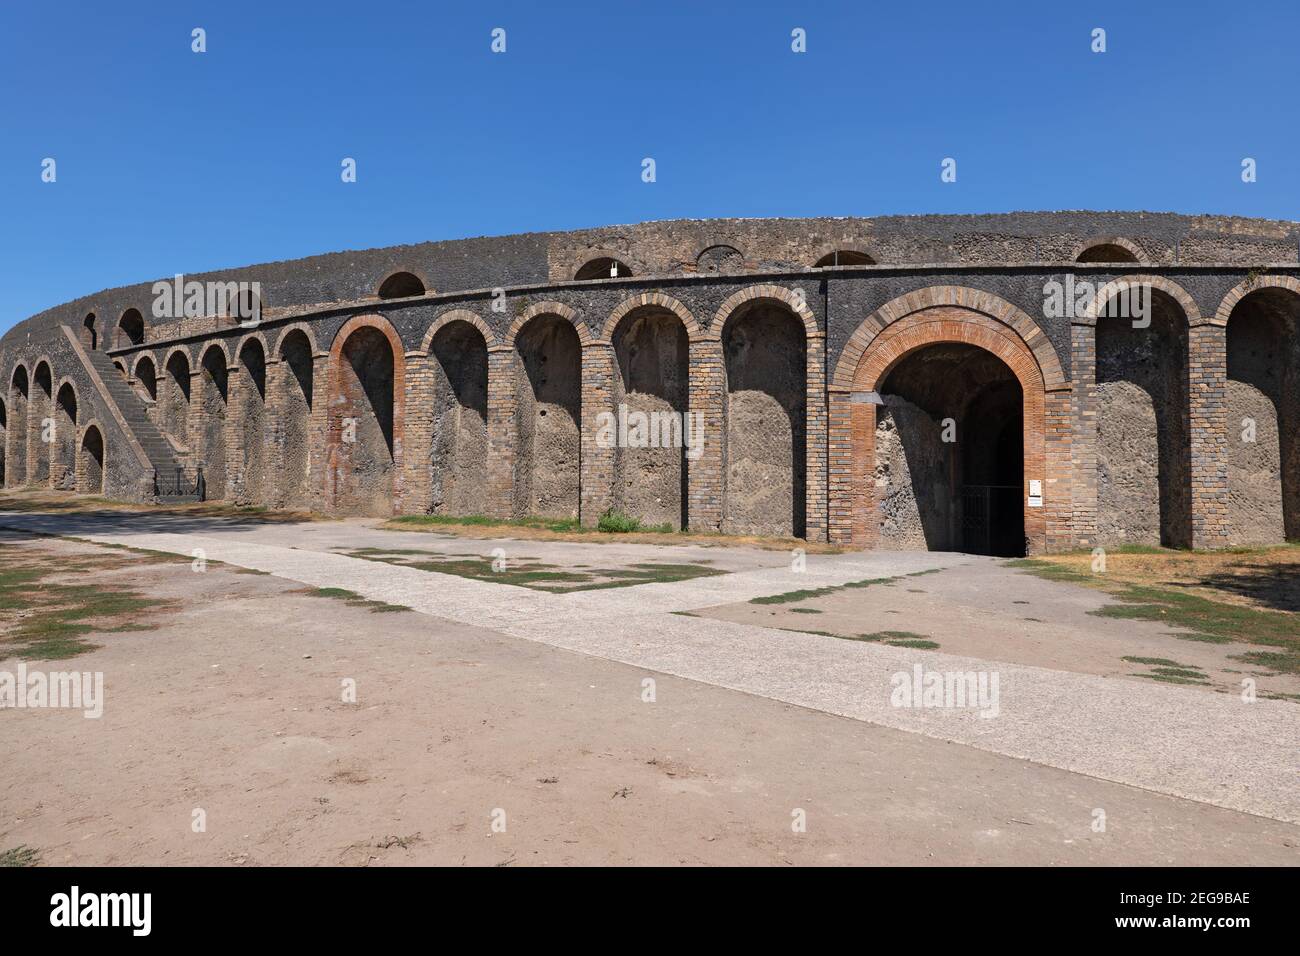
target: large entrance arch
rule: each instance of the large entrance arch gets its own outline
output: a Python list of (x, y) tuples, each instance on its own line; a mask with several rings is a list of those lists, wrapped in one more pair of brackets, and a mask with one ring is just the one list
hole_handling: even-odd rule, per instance
[(868, 318), (846, 344), (835, 372), (830, 394), (831, 540), (861, 547), (952, 549), (992, 554), (1036, 553), (1066, 544), (1071, 508), (1068, 431), (1069, 386), (1052, 343), (1026, 315), (1000, 299), (977, 290), (945, 287), (917, 291), (892, 302)]

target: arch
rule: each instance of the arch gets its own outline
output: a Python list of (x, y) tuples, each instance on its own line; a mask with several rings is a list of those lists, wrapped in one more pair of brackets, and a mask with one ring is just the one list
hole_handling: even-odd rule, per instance
[(1088, 239), (1076, 245), (1070, 257), (1071, 261), (1082, 263), (1146, 263), (1148, 258), (1144, 250), (1134, 242), (1126, 238), (1118, 236), (1101, 236)]
[(1252, 293), (1267, 289), (1280, 289), (1289, 291), (1300, 295), (1300, 280), (1289, 276), (1276, 276), (1263, 275), (1248, 277), (1236, 285), (1224, 296), (1216, 310), (1211, 323), (1226, 327), (1233, 310), (1241, 300)]
[(599, 341), (606, 343), (612, 343), (615, 331), (622, 320), (630, 313), (641, 308), (652, 307), (664, 309), (675, 314), (682, 324), (690, 341), (697, 341), (705, 338), (705, 333), (689, 309), (678, 300), (663, 293), (655, 292), (648, 292), (628, 298), (615, 307), (604, 324)]
[(376, 296), (382, 300), (417, 297), (425, 295), (430, 289), (430, 285), (422, 275), (411, 269), (399, 269), (388, 272), (377, 286)]
[(541, 303), (526, 312), (511, 330), (507, 340), (513, 346), (515, 374), (515, 460), (513, 513), (518, 517), (533, 515), (567, 518), (579, 515), (580, 493), (582, 351), (591, 339), (582, 337), (586, 327), (573, 310), (555, 303)]
[(102, 431), (97, 421), (93, 421), (85, 426), (78, 443), (78, 458), (75, 470), (75, 489), (77, 493), (99, 495), (104, 493), (107, 456)]
[(1191, 390), (1190, 379), (1191, 333), (1187, 308), (1195, 308), (1184, 292), (1182, 302), (1173, 294), (1182, 290), (1164, 283), (1148, 287), (1140, 298), (1144, 311), (1107, 308), (1111, 297), (1142, 285), (1123, 286), (1122, 281), (1102, 287), (1103, 297), (1095, 307), (1094, 360), (1090, 386), (1096, 432), (1093, 448), (1095, 454), (1097, 498), (1096, 537), (1099, 545), (1135, 544), (1189, 547), (1193, 543)]
[(613, 349), (614, 367), (611, 396), (618, 439), (613, 442), (613, 508), (653, 525), (664, 525), (677, 529), (687, 526), (688, 482), (692, 447), (700, 447), (689, 430), (689, 334), (700, 332), (693, 318), (675, 299), (647, 294), (620, 304), (606, 324), (607, 337)]
[(8, 448), (6, 456), (6, 487), (19, 487), (27, 481), (30, 380), (27, 367), (21, 362), (15, 366), (10, 378), (9, 399), (9, 409), (10, 415), (6, 437)]
[(145, 323), (140, 310), (133, 308), (127, 308), (121, 315), (117, 323), (117, 336), (116, 347), (121, 348), (131, 345), (139, 345), (145, 342)]
[(477, 329), (482, 336), (486, 347), (490, 349), (497, 347), (500, 343), (495, 333), (483, 318), (468, 309), (456, 308), (438, 315), (426, 331), (419, 350), (423, 354), (430, 354), (433, 341), (438, 332), (447, 325), (458, 321), (467, 323)]
[(241, 504), (264, 504), (265, 490), (268, 479), (265, 445), (268, 428), (266, 402), (267, 381), (265, 341), (260, 334), (251, 334), (241, 340), (237, 353), (237, 370), (234, 417), (238, 425), (239, 469), (234, 485), (234, 500)]
[(98, 345), (98, 334), (96, 326), (96, 314), (92, 311), (87, 314), (83, 319), (80, 331), (80, 340), (83, 346), (89, 351), (93, 351), (97, 349)]
[(283, 359), (283, 355), (285, 343), (294, 332), (300, 332), (307, 340), (309, 347), (310, 355), (314, 357), (322, 354), (318, 345), (311, 323), (297, 322), (284, 326), (280, 330), (273, 354)]
[(597, 343), (595, 338), (576, 310), (569, 306), (555, 301), (548, 300), (533, 304), (518, 315), (509, 328), (503, 344), (509, 348), (515, 348), (517, 335), (523, 327), (534, 318), (544, 315), (555, 315), (563, 318), (571, 324), (577, 333), (581, 344), (585, 346)]
[(715, 243), (702, 247), (696, 256), (694, 264), (696, 272), (724, 274), (733, 274), (743, 271), (746, 266), (745, 256), (737, 247), (724, 243)]
[(225, 347), (219, 343), (211, 343), (202, 352), (198, 369), (198, 396), (191, 395), (200, 415), (195, 437), (199, 447), (195, 450), (198, 467), (202, 468), (206, 498), (213, 500), (224, 500), (227, 490), (227, 444), (226, 423), (228, 412), (229, 384), (229, 362)]
[(53, 416), (55, 425), (51, 450), (50, 485), (59, 490), (74, 491), (76, 486), (76, 460), (78, 415), (79, 409), (75, 385), (68, 379), (63, 379), (57, 388)]
[(388, 320), (379, 315), (360, 315), (347, 320), (334, 338), (330, 351), (326, 481), (325, 496), (332, 509), (343, 513), (386, 515), (400, 509), (404, 430), (405, 371), (404, 352), (399, 334)]
[(1300, 538), (1300, 282), (1285, 276), (1243, 283), (1229, 294), (1233, 302), (1226, 320), (1224, 400), (1226, 422), (1224, 455), (1226, 459), (1226, 543), (1233, 545), (1268, 545)]
[[(877, 394), (892, 372), (910, 358), (932, 347), (971, 347), (991, 356), (1008, 369), (1019, 386), (1022, 406), (1021, 465), (1023, 534), (1030, 553), (1045, 548), (1047, 536), (1045, 507), (1031, 507), (1026, 492), (1029, 480), (1040, 480), (1045, 487), (1064, 475), (1053, 473), (1062, 464), (1048, 458), (1046, 443), (1049, 390), (1037, 353), (1015, 327), (968, 305), (929, 305), (893, 320), (873, 336), (848, 371), (837, 370), (837, 384), (863, 395)], [(839, 425), (839, 440), (851, 442), (852, 478), (831, 494), (842, 496), (835, 504), (850, 513), (854, 541), (875, 543), (880, 535), (882, 489), (877, 487), (881, 466), (878, 454), (880, 426), (888, 424), (883, 415), (878, 418), (875, 400), (850, 404), (851, 421)], [(890, 407), (888, 414), (896, 415), (898, 410)], [(954, 516), (959, 522), (962, 515), (959, 509)], [(959, 439), (962, 426), (956, 422)], [(881, 445), (879, 454), (888, 454)]]
[(314, 358), (315, 346), (308, 328), (295, 325), (281, 335), (277, 344), (278, 365), (275, 378), (278, 395), (277, 406), (280, 458), (277, 474), (276, 505), (283, 508), (306, 509), (311, 506), (311, 422), (314, 386)]
[(48, 484), (50, 477), (52, 448), (51, 433), (46, 424), (53, 420), (53, 376), (50, 362), (47, 357), (40, 357), (33, 370), (31, 395), (29, 401), (29, 479), (35, 483)]
[(189, 353), (184, 347), (175, 347), (167, 353), (163, 366), (159, 424), (163, 431), (169, 434), (179, 445), (189, 447), (189, 415), (192, 379)]
[(864, 244), (853, 242), (842, 242), (822, 246), (815, 252), (813, 268), (862, 265), (875, 265), (880, 262), (872, 248)]
[(586, 261), (575, 273), (574, 277), (575, 281), (584, 281), (614, 278), (625, 278), (632, 277), (633, 273), (629, 266), (620, 259), (613, 256), (600, 256)]
[(489, 343), (495, 341), (484, 330), (484, 323), (466, 310), (455, 310), (439, 317), (426, 335), (426, 350), (431, 358), (433, 426), (430, 445), (426, 451), (431, 477), (430, 500), (424, 504), (431, 513), (457, 515), (487, 514), (488, 508), (488, 407)]
[(4, 397), (0, 395), (0, 488), (5, 487), (6, 479), (5, 467), (6, 463), (8, 432), (7, 405)]
[(1070, 384), (1053, 345), (1034, 320), (1010, 303), (990, 293), (968, 287), (934, 286), (914, 291), (893, 299), (867, 317), (852, 334), (843, 347), (832, 378), (832, 390), (847, 391), (854, 389), (854, 378), (863, 355), (876, 337), (893, 323), (922, 310), (938, 306), (958, 307), (982, 314), (1009, 328), (1025, 343), (1037, 362), (1045, 387), (1048, 391), (1069, 390)]
[(242, 365), (241, 357), (250, 342), (255, 342), (259, 348), (261, 360), (265, 363), (267, 356), (272, 354), (267, 345), (265, 336), (260, 331), (250, 333), (239, 339), (235, 349), (233, 367)]
[(145, 352), (137, 356), (132, 369), (132, 378), (136, 380), (138, 386), (137, 395), (142, 391), (141, 398), (151, 402), (157, 402), (157, 368), (151, 353)]
[(756, 300), (770, 300), (783, 304), (798, 316), (803, 323), (806, 335), (809, 339), (822, 336), (814, 314), (808, 306), (805, 297), (788, 288), (771, 284), (762, 284), (746, 287), (729, 296), (718, 309), (704, 335), (705, 340), (721, 342), (724, 325), (737, 309)]
[(1096, 326), (1101, 311), (1112, 298), (1134, 287), (1148, 286), (1166, 294), (1179, 305), (1189, 326), (1206, 324), (1192, 296), (1180, 285), (1162, 276), (1146, 274), (1129, 274), (1110, 281), (1100, 288), (1082, 316), (1073, 320), (1075, 324)]

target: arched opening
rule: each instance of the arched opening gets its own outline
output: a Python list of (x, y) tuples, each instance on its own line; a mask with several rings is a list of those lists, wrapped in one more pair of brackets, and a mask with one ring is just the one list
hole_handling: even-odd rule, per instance
[(1018, 556), (1025, 554), (1025, 530), (1022, 494), (1024, 483), (1024, 394), (1019, 380), (1001, 358), (978, 346), (957, 342), (937, 342), (911, 351), (890, 370), (878, 389), (882, 404), (877, 410), (874, 446), (880, 546), (893, 549), (957, 550), (980, 554)]
[(158, 386), (156, 369), (153, 360), (149, 355), (142, 356), (135, 366), (134, 373), (136, 384), (136, 392), (147, 405), (152, 406), (157, 402)]
[(721, 334), (725, 358), (726, 400), (725, 486), (722, 528), (725, 533), (803, 537), (806, 532), (806, 344), (804, 323), (786, 305), (759, 299), (740, 308), (729, 316)]
[(688, 338), (681, 319), (672, 311), (651, 306), (632, 311), (620, 321), (612, 337), (619, 371), (614, 383), (615, 425), (614, 508), (652, 524), (668, 524), (676, 529), (686, 526), (687, 485), (688, 471), (686, 417), (688, 409)]
[(1088, 246), (1078, 256), (1076, 261), (1080, 263), (1135, 263), (1139, 261), (1138, 257), (1131, 249), (1116, 243), (1104, 242)]
[(578, 517), (580, 502), (581, 355), (581, 341), (571, 322), (557, 315), (540, 315), (531, 319), (517, 335), (516, 469), (514, 487), (514, 509), (517, 516)]
[(264, 499), (263, 490), (266, 486), (265, 454), (266, 418), (266, 371), (265, 354), (260, 341), (254, 338), (246, 341), (240, 349), (238, 358), (242, 373), (236, 395), (240, 433), (241, 464), (237, 499), (242, 504), (262, 503)]
[(378, 290), (378, 298), (383, 299), (391, 299), (411, 297), (424, 295), (426, 290), (423, 281), (411, 272), (401, 271), (391, 275), (383, 281)]
[(119, 359), (120, 360), (114, 360), (113, 365), (121, 375), (123, 379), (128, 379), (129, 375), (125, 363)]
[(104, 474), (105, 452), (103, 437), (97, 426), (91, 425), (86, 430), (82, 438), (76, 480), (76, 492), (84, 494), (104, 494)]
[(76, 486), (75, 461), (77, 439), (78, 405), (75, 390), (70, 382), (65, 382), (58, 390), (55, 403), (55, 416), (54, 443), (52, 447), (51, 485), (59, 490), (74, 491)]
[(814, 267), (819, 268), (839, 266), (876, 265), (876, 261), (868, 254), (855, 250), (836, 250), (824, 256), (816, 262)]
[(729, 245), (713, 245), (702, 250), (697, 257), (696, 264), (696, 270), (702, 273), (735, 274), (743, 271), (745, 266), (743, 254), (737, 249)]
[(486, 343), (480, 330), (468, 322), (456, 319), (440, 328), (433, 338), (431, 352), (434, 358), (433, 432), (430, 465), (432, 476), (432, 499), (428, 506), (431, 513), (456, 515), (483, 514), (487, 512), (487, 390), (488, 360)]
[(310, 507), (310, 429), (313, 383), (313, 358), (310, 340), (302, 330), (293, 330), (283, 338), (280, 348), (280, 418), (282, 433), (282, 459), (279, 470), (280, 486), (279, 505), (291, 509), (305, 509)]
[(1233, 307), (1226, 329), (1227, 365), (1226, 401), (1227, 411), (1228, 507), (1229, 542), (1233, 544), (1269, 544), (1300, 537), (1300, 296), (1283, 288), (1263, 288), (1248, 294)]
[(143, 344), (145, 336), (144, 320), (139, 310), (132, 308), (125, 311), (120, 318), (118, 324), (118, 334), (117, 347), (121, 348), (126, 346)]
[(32, 395), (30, 411), (30, 458), (32, 465), (31, 480), (38, 484), (49, 484), (52, 445), (55, 440), (52, 415), (53, 395), (52, 373), (48, 363), (42, 361), (37, 364), (33, 376), (35, 387)]
[(8, 431), (6, 402), (0, 397), (0, 488), (4, 487), (6, 478), (5, 468), (7, 451)]
[(225, 354), (219, 346), (212, 346), (205, 351), (201, 360), (200, 389), (202, 435), (198, 458), (203, 470), (206, 498), (213, 500), (223, 499), (226, 495), (226, 427), (228, 392), (228, 372)]
[(27, 462), (29, 383), (27, 369), (19, 364), (12, 374), (9, 395), (9, 401), (11, 417), (7, 434), (8, 452), (6, 466), (6, 487), (17, 487), (23, 485), (27, 479), (26, 470)]
[(81, 332), (81, 343), (88, 350), (92, 351), (96, 349), (98, 344), (95, 313), (91, 312), (84, 317)]
[(1140, 297), (1149, 300), (1149, 316), (1108, 314), (1102, 308), (1096, 326), (1097, 485), (1098, 489), (1097, 531), (1100, 544), (1137, 544), (1191, 547), (1190, 442), (1188, 423), (1188, 340), (1186, 315), (1175, 299), (1160, 289), (1152, 289)]
[(365, 324), (354, 329), (336, 350), (330, 408), (330, 477), (334, 507), (341, 512), (381, 516), (392, 513), (397, 492), (396, 425), (395, 395), (400, 358), (394, 349), (399, 348), (382, 330)]
[(188, 357), (183, 351), (172, 352), (166, 361), (161, 404), (161, 426), (179, 445), (189, 447), (189, 412), (191, 392), (191, 377)]
[(587, 280), (631, 277), (633, 273), (629, 267), (619, 260), (611, 257), (599, 257), (584, 264), (577, 272), (575, 276), (575, 280)]

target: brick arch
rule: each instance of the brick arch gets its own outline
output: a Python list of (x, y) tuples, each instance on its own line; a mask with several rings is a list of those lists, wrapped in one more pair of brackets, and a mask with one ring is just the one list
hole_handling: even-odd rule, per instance
[(875, 264), (880, 264), (881, 259), (875, 247), (866, 243), (855, 241), (841, 241), (824, 243), (814, 248), (807, 268), (816, 268), (815, 264), (827, 256), (837, 252), (856, 252), (870, 257)]
[[(275, 346), (274, 357), (278, 360), (282, 355), (284, 345), (288, 336), (295, 331), (301, 331), (307, 338), (311, 355), (318, 356), (325, 354), (319, 348), (313, 329), (309, 323), (298, 322), (287, 325), (280, 329)], [(268, 360), (272, 357), (268, 354)]]
[(252, 332), (240, 338), (234, 351), (233, 361), (230, 365), (230, 369), (241, 368), (241, 357), (244, 347), (251, 341), (257, 341), (262, 349), (264, 362), (268, 363), (274, 361), (276, 357), (269, 349), (264, 335), (260, 332)]
[(572, 281), (583, 267), (593, 261), (607, 258), (619, 261), (630, 269), (634, 277), (639, 277), (649, 272), (642, 260), (636, 259), (629, 254), (602, 247), (582, 249), (574, 253), (566, 263), (566, 268), (563, 274), (557, 277), (557, 281)]
[(483, 337), (486, 348), (492, 349), (500, 344), (496, 334), (481, 316), (467, 309), (457, 308), (443, 313), (436, 317), (425, 333), (419, 350), (420, 354), (429, 354), (435, 337), (442, 328), (456, 321), (466, 322), (478, 330)]
[[(78, 427), (75, 441), (74, 464), (74, 483), (75, 493), (103, 493), (107, 485), (107, 478), (110, 458), (107, 434), (99, 419), (93, 418)], [(96, 489), (86, 488), (87, 477), (84, 470), (83, 455), (87, 438), (92, 431), (98, 435), (101, 452), (100, 477), (100, 487)]]
[(323, 492), (328, 508), (335, 509), (340, 497), (339, 481), (343, 476), (338, 462), (342, 440), (342, 421), (336, 410), (341, 392), (340, 372), (343, 360), (342, 352), (351, 335), (362, 328), (374, 328), (386, 338), (391, 349), (393, 366), (391, 439), (392, 471), (391, 504), (393, 513), (401, 513), (405, 490), (404, 463), (406, 388), (406, 355), (400, 335), (388, 319), (378, 313), (352, 316), (342, 325), (331, 341), (324, 392), (328, 410), (325, 461), (326, 465), (322, 470)]
[[(53, 370), (53, 363), (48, 354), (45, 354), (38, 357), (33, 366), (31, 374), (33, 383), (34, 383), (36, 374), (43, 364), (49, 370), (50, 376), (51, 388), (53, 388), (55, 377)], [(53, 397), (53, 391), (50, 396)]]
[(159, 370), (165, 370), (170, 362), (173, 355), (180, 353), (184, 356), (191, 373), (194, 371), (194, 360), (187, 347), (182, 345), (175, 345), (168, 349), (165, 354)]
[(830, 500), (832, 541), (867, 547), (877, 544), (875, 469), (876, 406), (869, 402), (852, 402), (847, 392), (876, 392), (891, 370), (910, 354), (932, 344), (961, 343), (977, 346), (1004, 361), (1021, 385), (1024, 414), (1023, 481), (1043, 480), (1045, 497), (1042, 507), (1024, 507), (1025, 532), (1031, 554), (1048, 550), (1065, 532), (1071, 511), (1070, 456), (1065, 433), (1069, 415), (1069, 387), (1055, 389), (1037, 351), (1015, 326), (966, 305), (931, 305), (891, 321), (884, 329), (874, 333), (865, 348), (852, 359), (851, 372), (837, 372), (837, 388), (832, 395), (830, 438), (832, 449)]
[(816, 319), (803, 297), (796, 295), (791, 289), (771, 284), (761, 284), (747, 287), (736, 292), (726, 299), (718, 309), (702, 339), (720, 343), (725, 322), (742, 306), (750, 302), (760, 300), (774, 301), (783, 304), (798, 315), (804, 325), (806, 337), (810, 339), (823, 337), (817, 325)]
[(647, 292), (624, 300), (611, 312), (604, 325), (599, 340), (603, 344), (611, 344), (619, 323), (629, 314), (638, 309), (653, 307), (666, 310), (676, 315), (682, 323), (687, 333), (688, 341), (699, 341), (705, 337), (705, 333), (689, 309), (678, 300), (663, 293), (651, 293)]
[(1164, 277), (1146, 274), (1128, 274), (1111, 281), (1100, 288), (1083, 315), (1075, 320), (1076, 324), (1096, 326), (1099, 310), (1125, 285), (1148, 285), (1165, 293), (1177, 302), (1183, 312), (1189, 327), (1207, 324), (1210, 320), (1202, 318), (1199, 308), (1189, 293), (1180, 285)]
[(854, 381), (863, 356), (877, 336), (898, 321), (923, 310), (941, 306), (958, 307), (970, 315), (983, 315), (1011, 332), (1021, 340), (1036, 360), (1044, 388), (1050, 391), (1069, 389), (1070, 384), (1053, 345), (1034, 320), (1009, 302), (983, 290), (953, 286), (938, 286), (917, 290), (892, 300), (874, 312), (863, 321), (844, 345), (831, 382), (831, 389), (845, 391), (855, 388)]
[(399, 266), (386, 272), (374, 286), (372, 297), (381, 301), (390, 301), (379, 298), (379, 291), (385, 283), (395, 276), (404, 273), (414, 276), (423, 286), (423, 295), (428, 295), (436, 292), (424, 270), (409, 266)]
[(9, 377), (9, 381), (7, 391), (13, 388), (18, 371), (21, 369), (24, 373), (27, 383), (28, 392), (30, 398), (30, 393), (32, 373), (26, 360), (19, 360), (14, 366)]
[[(1145, 250), (1140, 247), (1136, 242), (1121, 236), (1108, 235), (1091, 237), (1077, 244), (1071, 253), (1070, 260), (1074, 262), (1087, 250), (1096, 246), (1109, 245), (1114, 245), (1124, 249), (1136, 257), (1136, 264), (1143, 264), (1149, 262), (1150, 258)], [(1088, 265), (1103, 265), (1106, 263), (1084, 263)]]
[(152, 350), (145, 350), (135, 355), (130, 367), (130, 378), (138, 378), (136, 373), (141, 362), (147, 359), (153, 364), (156, 377), (159, 368), (156, 357)]
[(211, 341), (205, 344), (198, 353), (196, 359), (195, 370), (199, 370), (203, 364), (203, 360), (210, 351), (215, 350), (221, 353), (225, 367), (229, 369), (232, 363), (230, 352), (228, 347), (224, 339), (219, 341)]
[(532, 319), (541, 315), (556, 315), (569, 321), (574, 327), (584, 348), (598, 342), (577, 311), (565, 304), (549, 300), (534, 304), (515, 318), (502, 344), (510, 348), (514, 348), (518, 332)]
[(1282, 289), (1300, 295), (1300, 280), (1289, 276), (1256, 276), (1242, 281), (1226, 294), (1216, 310), (1215, 315), (1210, 321), (1213, 325), (1226, 326), (1233, 310), (1240, 301), (1252, 293), (1271, 288)]

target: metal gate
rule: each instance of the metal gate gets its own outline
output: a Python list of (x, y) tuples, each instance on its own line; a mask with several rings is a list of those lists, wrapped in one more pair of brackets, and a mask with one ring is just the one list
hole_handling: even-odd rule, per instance
[(1020, 510), (1020, 487), (1007, 485), (963, 485), (961, 491), (961, 540), (960, 547), (965, 551), (986, 555), (995, 553), (995, 528), (999, 522), (1023, 514)]

